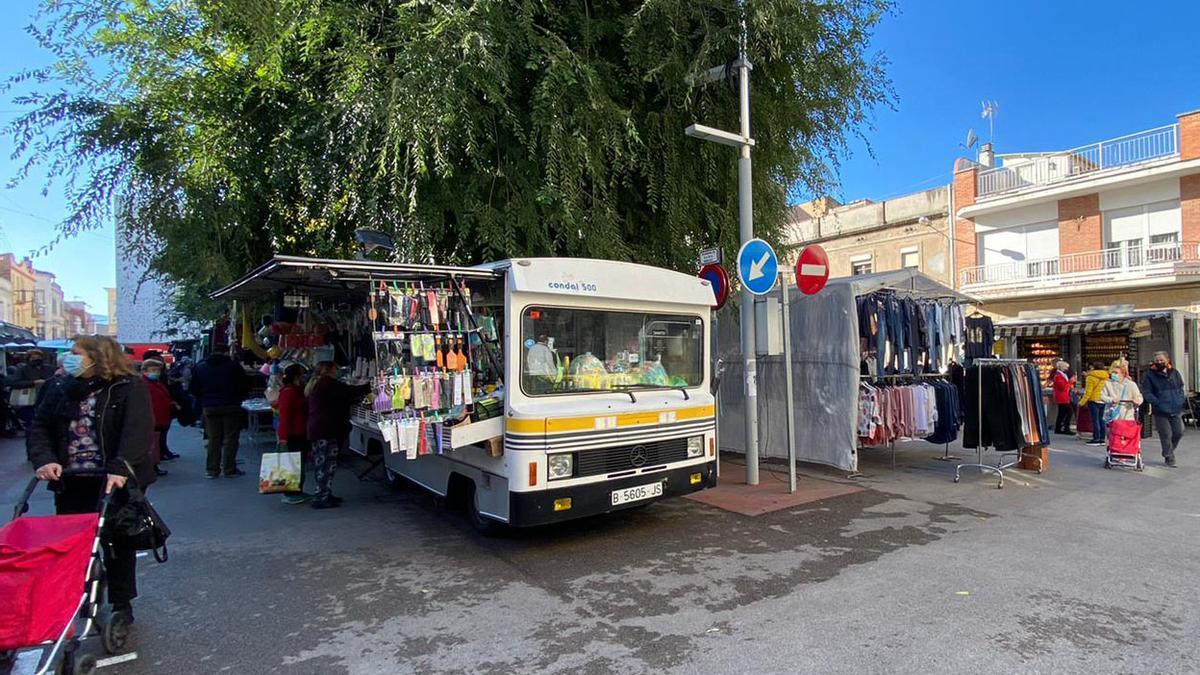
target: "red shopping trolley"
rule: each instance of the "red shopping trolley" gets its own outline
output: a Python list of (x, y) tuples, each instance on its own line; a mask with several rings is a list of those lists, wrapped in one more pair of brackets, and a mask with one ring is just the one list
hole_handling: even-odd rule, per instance
[(1144, 467), (1141, 451), (1141, 425), (1135, 420), (1128, 420), (1118, 419), (1110, 422), (1107, 433), (1107, 448), (1104, 466), (1110, 469), (1116, 466), (1132, 468), (1138, 471), (1142, 471)]
[(99, 636), (107, 653), (114, 654), (123, 649), (128, 637), (129, 625), (124, 613), (102, 618), (98, 612), (104, 601), (105, 577), (100, 537), (109, 500), (107, 496), (102, 499), (98, 513), (46, 516), (23, 516), (28, 510), (28, 502), (39, 482), (35, 477), (27, 486), (10, 522), (0, 528), (0, 613), (0, 662), (14, 660), (20, 650), (38, 649), (38, 675), (52, 671), (74, 675), (93, 673), (98, 663), (95, 655), (78, 653), (83, 639)]

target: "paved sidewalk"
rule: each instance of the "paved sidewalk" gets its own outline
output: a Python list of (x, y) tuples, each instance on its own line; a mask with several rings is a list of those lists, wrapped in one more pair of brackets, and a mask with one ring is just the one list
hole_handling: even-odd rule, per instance
[[(172, 446), (185, 454), (150, 494), (175, 532), (167, 565), (141, 561), (134, 661), (101, 672), (421, 673), (894, 672), (904, 673), (1125, 672), (1200, 672), (1200, 498), (1200, 432), (1188, 430), (1176, 470), (1163, 468), (1150, 442), (1145, 473), (1101, 469), (1102, 452), (1067, 439), (1051, 451), (1049, 473), (1011, 472), (1002, 491), (993, 479), (971, 472), (954, 485), (952, 465), (933, 460), (943, 449), (923, 442), (900, 445), (895, 472), (886, 451), (864, 451), (861, 491), (750, 518), (681, 498), (629, 513), (488, 540), (475, 535), (462, 516), (445, 511), (423, 492), (358, 481), (344, 465), (336, 486), (347, 499), (345, 508), (320, 513), (257, 494), (253, 477), (204, 481), (198, 434), (173, 431)], [(28, 474), (19, 442), (0, 443), (0, 498), (10, 503)], [(842, 483), (844, 475), (807, 465), (801, 472)], [(246, 468), (253, 475), (258, 460), (247, 455)]]

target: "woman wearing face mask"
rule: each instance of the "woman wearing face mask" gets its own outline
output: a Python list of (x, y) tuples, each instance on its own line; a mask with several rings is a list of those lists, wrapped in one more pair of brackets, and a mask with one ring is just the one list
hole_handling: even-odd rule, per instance
[[(1137, 408), (1143, 403), (1143, 396), (1136, 382), (1128, 376), (1128, 368), (1119, 361), (1114, 361), (1109, 368), (1110, 380), (1106, 382), (1101, 392), (1100, 399), (1106, 406), (1105, 420), (1111, 423), (1114, 419), (1129, 420), (1136, 420)], [(1109, 411), (1115, 408), (1115, 412)]]
[[(63, 364), (65, 374), (48, 381), (30, 427), (26, 451), (38, 479), (49, 481), (58, 514), (96, 512), (102, 494), (112, 492), (112, 506), (119, 507), (129, 500), (124, 488), (132, 468), (143, 489), (157, 478), (148, 454), (154, 423), (149, 394), (144, 381), (136, 376), (116, 341), (104, 336), (78, 336)], [(103, 548), (109, 584), (108, 593), (114, 614), (123, 613), (128, 621), (132, 621), (131, 601), (136, 597), (136, 551), (125, 542), (113, 542)]]
[(142, 364), (142, 376), (145, 382), (150, 398), (153, 415), (156, 448), (152, 448), (151, 457), (154, 463), (154, 469), (158, 477), (166, 476), (168, 472), (159, 467), (159, 463), (165, 458), (163, 451), (166, 447), (164, 441), (170, 425), (174, 405), (170, 391), (162, 380), (162, 375), (165, 364), (157, 359), (145, 359)]

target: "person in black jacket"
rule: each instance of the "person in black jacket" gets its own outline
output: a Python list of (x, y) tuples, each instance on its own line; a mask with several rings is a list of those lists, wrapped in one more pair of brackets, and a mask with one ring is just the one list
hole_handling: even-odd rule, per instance
[(228, 356), (228, 345), (215, 344), (211, 355), (194, 368), (190, 384), (189, 392), (198, 402), (202, 409), (207, 441), (207, 478), (217, 478), (222, 472), (229, 477), (244, 475), (244, 471), (237, 468), (236, 463), (243, 417), (241, 406), (248, 389), (248, 380), (242, 367)]
[[(102, 494), (112, 492), (111, 504), (116, 508), (127, 502), (126, 482), (132, 475), (144, 489), (156, 479), (149, 454), (153, 423), (149, 394), (141, 379), (137, 377), (115, 341), (103, 336), (78, 336), (63, 365), (65, 374), (53, 377), (45, 384), (27, 436), (27, 454), (38, 478), (50, 482), (58, 514), (96, 512)], [(129, 544), (114, 542), (103, 547), (108, 580), (108, 594), (114, 613), (124, 613), (132, 621), (131, 601), (136, 597), (136, 551)]]
[(1176, 466), (1175, 451), (1183, 435), (1182, 411), (1186, 405), (1183, 378), (1173, 366), (1167, 352), (1159, 351), (1154, 354), (1154, 362), (1143, 376), (1139, 387), (1145, 400), (1150, 403), (1156, 432), (1159, 436), (1164, 462), (1169, 467)]
[[(33, 349), (26, 354), (26, 363), (18, 367), (12, 380), (9, 385), (13, 390), (33, 389), (39, 392), (42, 385), (53, 377), (56, 369), (54, 365), (46, 362), (45, 355), (40, 349)], [(27, 430), (34, 414), (34, 405), (25, 405), (17, 409), (18, 417)]]

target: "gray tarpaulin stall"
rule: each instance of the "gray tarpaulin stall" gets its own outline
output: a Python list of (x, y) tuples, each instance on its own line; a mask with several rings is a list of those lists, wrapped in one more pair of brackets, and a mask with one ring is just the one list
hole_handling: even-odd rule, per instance
[[(793, 286), (789, 287), (797, 456), (798, 460), (826, 464), (849, 471), (857, 471), (857, 404), (861, 356), (857, 322), (856, 297), (887, 288), (909, 297), (950, 299), (972, 303), (972, 299), (912, 269), (831, 279), (823, 291), (808, 297)], [(719, 412), (721, 448), (727, 450), (745, 452), (745, 385), (736, 309), (727, 308), (719, 314), (718, 353), (726, 365), (720, 388)], [(759, 356), (757, 371), (760, 449), (761, 457), (787, 457), (784, 362), (781, 356)], [(768, 297), (779, 297), (778, 289)]]

